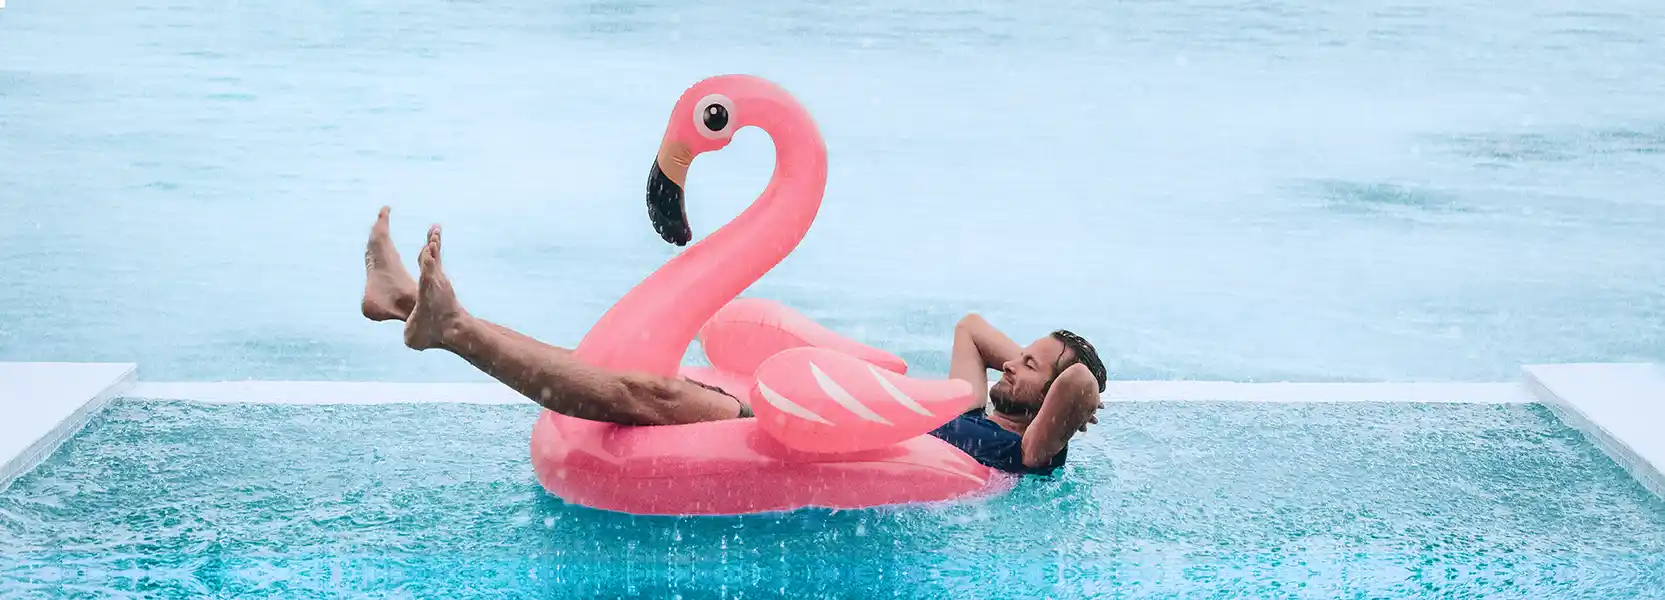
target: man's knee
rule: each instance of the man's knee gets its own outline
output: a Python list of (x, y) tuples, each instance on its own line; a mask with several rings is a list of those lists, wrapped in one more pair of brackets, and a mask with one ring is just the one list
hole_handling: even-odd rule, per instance
[(659, 376), (632, 373), (620, 376), (618, 397), (615, 406), (619, 418), (633, 425), (654, 425), (665, 424), (667, 411), (678, 402), (682, 391), (673, 381)]
[(622, 376), (620, 382), (624, 399), (619, 403), (622, 418), (639, 425), (669, 425), (693, 423), (734, 418), (740, 411), (740, 401), (726, 392), (698, 384), (690, 380), (636, 374)]

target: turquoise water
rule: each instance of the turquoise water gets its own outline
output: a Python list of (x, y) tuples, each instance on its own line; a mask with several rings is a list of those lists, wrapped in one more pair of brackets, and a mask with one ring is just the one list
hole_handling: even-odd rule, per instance
[[(571, 346), (618, 296), (673, 254), (646, 223), (641, 192), (672, 101), (691, 82), (723, 71), (762, 74), (790, 88), (819, 119), (832, 156), (827, 200), (806, 244), (754, 288), (854, 337), (902, 354), (924, 373), (944, 373), (953, 322), (972, 309), (1024, 340), (1064, 326), (1092, 338), (1119, 379), (1514, 380), (1522, 362), (1665, 360), (1665, 54), (1665, 6), (1657, 2), (1053, 2), (500, 2), (12, 1), (0, 18), (0, 360), (132, 361), (144, 379), (484, 380), (458, 358), (402, 349), (398, 328), (358, 317), (363, 238), (378, 206), (389, 203), (407, 259), (430, 221), (448, 226), (447, 266), (471, 311), (555, 343)], [(1070, 471), (989, 501), (936, 507), (706, 519), (637, 518), (568, 507), (538, 490), (525, 463), (531, 406), (216, 407), (122, 402), (0, 498), (0, 595), (312, 597), (343, 590), (390, 597), (776, 597), (1065, 598), (1126, 595), (1313, 597), (1658, 597), (1665, 583), (1665, 506), (1540, 408), (1520, 406), (1113, 404), (1073, 450)], [(725, 152), (700, 158), (689, 179), (690, 215), (699, 236), (739, 212), (767, 180), (772, 149), (765, 135), (747, 131)]]
[[(253, 379), (483, 380), (459, 359), (403, 350), (396, 327), (357, 318), (363, 238), (378, 205), (389, 203), (408, 259), (430, 221), (448, 225), (450, 265), (463, 301), (477, 313), (559, 344), (573, 345), (610, 303), (673, 253), (648, 227), (641, 192), (672, 102), (685, 86), (716, 72), (749, 72), (773, 78), (795, 92), (821, 122), (832, 158), (827, 201), (803, 247), (754, 288), (858, 338), (903, 354), (926, 372), (944, 372), (952, 323), (974, 309), (1025, 340), (1061, 325), (1093, 338), (1121, 378), (1512, 381), (1526, 362), (1665, 360), (1665, 98), (1665, 5), (1650, 0), (1483, 2), (914, 2), (524, 2), (181, 0), (133, 3), (15, 0), (0, 13), (0, 308), (0, 360), (135, 361), (148, 380)], [(696, 236), (711, 231), (762, 191), (772, 160), (768, 138), (753, 130), (694, 169), (688, 190)]]
[(949, 505), (710, 518), (635, 517), (567, 506), (540, 491), (525, 461), (525, 442), (536, 414), (530, 406), (387, 405), (373, 406), (210, 405), (117, 401), (51, 459), (0, 496), (0, 597), (296, 597), (345, 594), (380, 597), (503, 598), (954, 598), (1223, 597), (1660, 598), (1665, 586), (1665, 505), (1539, 406), (1521, 405), (1336, 404), (1298, 405), (1211, 403), (1111, 404), (1101, 416), (1106, 423), (1071, 452), (1076, 461), (1059, 479), (1029, 479), (1005, 497)]

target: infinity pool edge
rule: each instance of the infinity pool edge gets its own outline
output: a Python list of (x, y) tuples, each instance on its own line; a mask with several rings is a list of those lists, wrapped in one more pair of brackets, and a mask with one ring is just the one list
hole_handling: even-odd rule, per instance
[(0, 492), (4, 491), (19, 477), (29, 472), (50, 456), (110, 402), (130, 390), (136, 382), (137, 365), (128, 363), (0, 363), (0, 424)]
[[(1647, 363), (1586, 363), (1523, 366), (1521, 382), (1385, 383), (1165, 381), (1113, 381), (1102, 396), (1105, 402), (1189, 402), (1334, 403), (1338, 402), (1543, 404), (1561, 421), (1583, 435), (1652, 493), (1665, 500), (1665, 439), (1656, 441), (1646, 433), (1665, 429), (1665, 368)], [(508, 387), (494, 382), (439, 383), (324, 381), (147, 382), (137, 380), (137, 365), (125, 363), (0, 363), (0, 407), (8, 416), (0, 430), (0, 492), (51, 455), (112, 400), (177, 400), (208, 403), (293, 404), (300, 405), (425, 403), (518, 404), (528, 401)]]

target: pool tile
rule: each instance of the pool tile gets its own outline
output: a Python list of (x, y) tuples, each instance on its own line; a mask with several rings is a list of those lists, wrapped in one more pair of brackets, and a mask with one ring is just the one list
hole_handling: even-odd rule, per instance
[(112, 399), (133, 384), (137, 366), (130, 364), (89, 363), (0, 363), (0, 490), (5, 489), (16, 477), (34, 468)]
[(1665, 436), (1659, 432), (1665, 431), (1665, 368), (1647, 363), (1571, 364), (1529, 366), (1524, 369), (1530, 388), (1567, 424), (1585, 434), (1605, 453), (1652, 492), (1665, 497)]

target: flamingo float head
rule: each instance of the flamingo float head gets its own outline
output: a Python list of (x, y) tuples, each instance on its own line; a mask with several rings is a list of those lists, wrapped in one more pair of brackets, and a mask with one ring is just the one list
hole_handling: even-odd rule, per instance
[(781, 109), (798, 107), (785, 90), (764, 79), (745, 75), (721, 75), (702, 80), (685, 91), (676, 103), (650, 174), (646, 197), (650, 218), (655, 228), (665, 241), (680, 246), (687, 244), (692, 236), (685, 209), (684, 186), (691, 161), (700, 154), (719, 150), (727, 146), (735, 132), (747, 126), (759, 125)]

